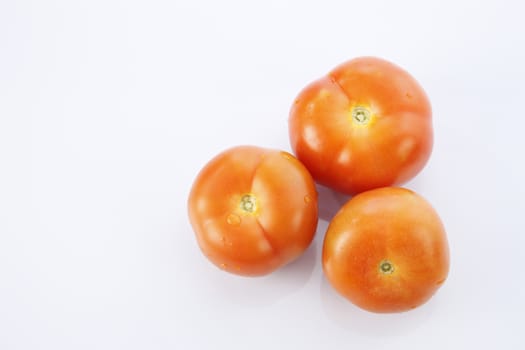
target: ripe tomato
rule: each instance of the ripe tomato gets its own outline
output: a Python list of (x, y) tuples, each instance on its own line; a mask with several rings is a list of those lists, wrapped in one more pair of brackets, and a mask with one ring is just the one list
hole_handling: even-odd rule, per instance
[(444, 228), (437, 214), (428, 202), (413, 192), (402, 188), (381, 188), (361, 193), (354, 197), (345, 204), (330, 223), (325, 237), (323, 249), (323, 268), (326, 276), (335, 289), (353, 303), (364, 309), (375, 312), (396, 312), (405, 311), (416, 307), (427, 301), (443, 283), (448, 275), (449, 261), (448, 245)]
[(189, 196), (188, 207), (190, 221), (202, 252), (217, 266), (231, 273), (249, 276), (264, 275), (293, 260), (303, 253), (312, 241), (316, 230), (318, 213), (317, 194), (313, 179), (301, 162), (287, 152), (248, 146), (240, 146), (225, 151), (214, 158), (202, 169), (195, 180)]
[(289, 122), (289, 133), (292, 148), (296, 155), (310, 171), (316, 181), (346, 194), (353, 194), (375, 188), (400, 184), (412, 178), (424, 167), (431, 153), (433, 138), (430, 103), (423, 89), (406, 71), (395, 65), (379, 58), (364, 57), (351, 60), (337, 67), (327, 75), (306, 87), (297, 97), (290, 113)]

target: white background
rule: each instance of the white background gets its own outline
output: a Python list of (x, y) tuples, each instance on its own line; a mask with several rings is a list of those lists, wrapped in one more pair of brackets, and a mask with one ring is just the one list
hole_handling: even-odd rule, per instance
[[(525, 185), (524, 149), (525, 8), (521, 1), (260, 1), (65, 1), (0, 1), (0, 349), (373, 349), (524, 348), (523, 317), (525, 310)], [(250, 144), (289, 150), (287, 123), (289, 107), (301, 88), (343, 61), (361, 55), (375, 55), (391, 60), (411, 72), (426, 90), (434, 106), (435, 150), (425, 170), (406, 186), (419, 192), (435, 206), (447, 227), (451, 252), (450, 278), (430, 302), (412, 312), (382, 316), (359, 310), (334, 292), (322, 275), (320, 253), (327, 222), (343, 198), (321, 187), (321, 218), (314, 243), (300, 259), (265, 278), (242, 278), (222, 272), (207, 261), (198, 248), (187, 218), (186, 200), (195, 175), (212, 156), (233, 145)]]

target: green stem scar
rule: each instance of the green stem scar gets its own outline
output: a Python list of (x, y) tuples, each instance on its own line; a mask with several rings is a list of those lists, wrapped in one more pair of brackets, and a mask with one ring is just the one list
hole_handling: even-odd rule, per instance
[(257, 205), (255, 196), (251, 194), (246, 194), (241, 197), (240, 204), (240, 209), (248, 213), (254, 213), (257, 209), (256, 205)]
[(384, 260), (380, 262), (379, 267), (380, 272), (384, 274), (391, 274), (393, 273), (395, 269), (393, 264), (389, 261), (388, 260)]
[(367, 124), (370, 121), (371, 115), (370, 111), (366, 108), (361, 106), (357, 106), (352, 109), (352, 119), (357, 123), (363, 125)]

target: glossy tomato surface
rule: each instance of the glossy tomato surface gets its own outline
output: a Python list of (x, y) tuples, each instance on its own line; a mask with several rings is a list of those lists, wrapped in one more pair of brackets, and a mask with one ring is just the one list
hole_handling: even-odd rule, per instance
[(351, 60), (337, 67), (327, 75), (307, 86), (298, 96), (290, 111), (289, 124), (289, 132), (292, 149), (296, 155), (311, 172), (317, 182), (347, 194), (354, 194), (370, 189), (404, 183), (413, 177), (424, 167), (431, 153), (433, 138), (430, 102), (422, 88), (411, 75), (399, 67), (382, 59), (370, 57), (364, 57)]
[(316, 231), (318, 214), (317, 194), (313, 179), (305, 167), (293, 156), (286, 152), (250, 146), (240, 146), (225, 151), (214, 158), (201, 170), (193, 184), (188, 201), (189, 218), (202, 252), (218, 267), (235, 274), (250, 276), (265, 275), (295, 259), (304, 252), (311, 242)]
[(443, 224), (435, 211), (428, 202), (414, 192), (400, 188), (382, 188), (361, 193), (348, 201), (335, 216), (328, 227), (323, 246), (323, 269), (328, 280), (337, 291), (359, 307), (374, 312), (400, 312), (415, 308), (428, 300), (444, 282), (448, 274), (449, 266), (449, 255), (447, 239)]

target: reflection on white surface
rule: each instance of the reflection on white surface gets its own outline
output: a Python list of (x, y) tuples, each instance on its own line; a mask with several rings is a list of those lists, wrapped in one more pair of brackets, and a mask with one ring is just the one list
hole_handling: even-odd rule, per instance
[(227, 274), (221, 271), (208, 275), (209, 279), (206, 281), (207, 287), (213, 290), (216, 298), (220, 299), (222, 303), (244, 307), (262, 308), (277, 304), (278, 302), (290, 297), (304, 288), (312, 277), (318, 258), (317, 254), (318, 244), (314, 241), (312, 244), (301, 257), (279, 269), (270, 275), (261, 277), (243, 277)]

